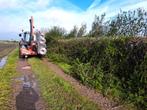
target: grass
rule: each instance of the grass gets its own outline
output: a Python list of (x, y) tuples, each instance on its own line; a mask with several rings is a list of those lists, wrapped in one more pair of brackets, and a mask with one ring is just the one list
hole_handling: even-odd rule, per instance
[(68, 63), (66, 63), (70, 61), (66, 61), (67, 57), (66, 59), (65, 56), (53, 53), (48, 53), (47, 56), (49, 58), (49, 62), (50, 61), (54, 63), (60, 67), (65, 73), (69, 74), (70, 72), (70, 70), (72, 66)]
[(29, 62), (32, 66), (33, 71), (34, 71), (38, 79), (41, 92), (42, 95), (44, 99), (47, 103), (49, 109), (54, 110), (99, 110), (98, 106), (92, 102), (91, 102), (87, 99), (79, 95), (71, 85), (63, 79), (55, 74), (53, 71), (49, 70), (48, 66), (44, 64), (41, 60), (33, 58), (29, 60)]
[(11, 102), (10, 98), (11, 100), (12, 86), (11, 88), (12, 78), (15, 77), (17, 75), (16, 70), (16, 62), (18, 57), (16, 56), (18, 56), (17, 53), (18, 53), (16, 50), (11, 53), (10, 54), (8, 57), (8, 59), (7, 63), (4, 68), (0, 69), (0, 109), (3, 110), (7, 110), (11, 109)]
[(70, 73), (71, 65), (68, 64), (63, 62), (62, 63), (60, 62), (55, 62), (64, 72), (69, 73)]
[[(52, 57), (54, 59), (50, 59), (49, 57), (49, 61), (51, 61), (55, 64), (59, 66), (62, 70), (68, 74), (70, 74), (70, 69), (71, 71), (72, 66), (65, 62), (60, 62), (58, 58), (58, 60), (54, 60), (57, 59)], [(137, 108), (131, 103), (124, 102), (122, 106), (125, 108), (123, 109), (130, 110), (137, 110)], [(120, 94), (118, 92), (120, 91), (113, 91), (113, 96), (116, 95), (115, 100), (115, 102), (117, 98), (117, 94)], [(107, 99), (114, 100), (113, 98), (115, 97), (112, 97), (112, 94), (110, 94), (105, 97), (109, 98)], [(95, 89), (99, 92), (101, 91), (99, 89)], [(55, 55), (54, 57), (56, 57)], [(103, 93), (102, 92), (102, 94), (103, 94)], [(120, 102), (120, 104), (121, 104), (121, 103)]]

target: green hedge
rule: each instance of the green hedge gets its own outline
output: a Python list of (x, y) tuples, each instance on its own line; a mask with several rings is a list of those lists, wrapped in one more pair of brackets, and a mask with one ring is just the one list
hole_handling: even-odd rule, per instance
[[(147, 40), (144, 38), (131, 38), (122, 37), (118, 38), (103, 38), (99, 39), (91, 38), (70, 39), (66, 40), (62, 39), (63, 40), (58, 40), (50, 45), (48, 47), (48, 56), (50, 57), (51, 54), (55, 54), (60, 56), (64, 56), (65, 57), (61, 57), (61, 60), (71, 65), (70, 74), (81, 81), (82, 83), (90, 86), (96, 89), (101, 90), (104, 95), (111, 96), (110, 98), (112, 98), (117, 101), (122, 102), (125, 100), (127, 102), (136, 105), (139, 110), (141, 109), (145, 109), (147, 106), (147, 95), (146, 93), (147, 87)], [(58, 58), (59, 62), (60, 58)]]

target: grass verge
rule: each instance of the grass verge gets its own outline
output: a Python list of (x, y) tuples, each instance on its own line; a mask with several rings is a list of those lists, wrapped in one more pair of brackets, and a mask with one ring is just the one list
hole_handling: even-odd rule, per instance
[(36, 75), (38, 79), (41, 92), (42, 95), (44, 99), (47, 103), (48, 104), (48, 108), (52, 110), (99, 110), (98, 106), (92, 102), (91, 102), (87, 99), (79, 95), (69, 83), (64, 80), (60, 77), (56, 75), (53, 71), (49, 70), (47, 65), (45, 65), (42, 61), (38, 59), (33, 58), (29, 60), (29, 62), (32, 66), (32, 68)]
[(16, 76), (17, 75), (16, 70), (16, 62), (18, 57), (16, 56), (18, 56), (17, 53), (18, 53), (17, 50), (15, 50), (9, 54), (7, 63), (4, 68), (0, 69), (0, 109), (3, 110), (7, 110), (11, 109), (11, 103), (10, 105), (11, 100), (10, 100), (11, 98), (12, 88), (11, 86), (12, 78)]
[(47, 56), (48, 60), (59, 66), (65, 73), (70, 74), (70, 69), (72, 68), (72, 64), (71, 66), (69, 63), (66, 63), (70, 61), (67, 61), (67, 58), (65, 56), (53, 53), (49, 53)]

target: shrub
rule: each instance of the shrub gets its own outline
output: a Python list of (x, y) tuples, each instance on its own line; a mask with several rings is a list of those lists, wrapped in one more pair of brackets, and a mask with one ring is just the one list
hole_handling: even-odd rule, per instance
[(146, 96), (147, 75), (146, 77), (147, 69), (147, 44), (146, 39), (142, 38), (121, 37), (117, 38), (113, 37), (115, 38), (103, 38), (99, 39), (91, 38), (69, 39), (63, 40), (56, 40), (56, 43), (55, 43), (48, 47), (49, 53), (52, 53), (63, 56), (65, 57), (58, 57), (60, 62), (60, 60), (68, 63), (72, 66), (69, 72), (73, 76), (79, 80), (84, 84), (99, 90), (101, 90), (104, 95), (110, 96), (115, 99), (124, 101), (124, 100), (137, 106), (139, 110), (142, 109), (142, 110), (146, 108), (146, 100), (147, 94)]

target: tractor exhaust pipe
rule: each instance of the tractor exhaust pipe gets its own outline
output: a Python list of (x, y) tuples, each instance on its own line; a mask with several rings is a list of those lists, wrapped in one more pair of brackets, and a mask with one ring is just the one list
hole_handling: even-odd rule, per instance
[(34, 39), (33, 36), (34, 38), (34, 19), (32, 15), (30, 21), (29, 19), (30, 23), (30, 41)]

